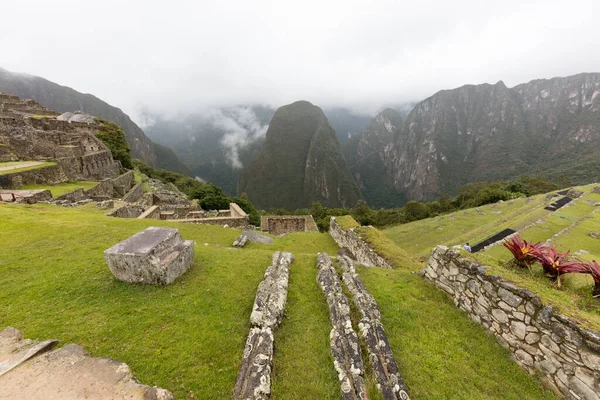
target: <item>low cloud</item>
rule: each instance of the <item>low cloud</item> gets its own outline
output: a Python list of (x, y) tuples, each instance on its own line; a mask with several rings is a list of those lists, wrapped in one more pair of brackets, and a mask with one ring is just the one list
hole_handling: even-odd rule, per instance
[(221, 142), (225, 150), (225, 154), (227, 159), (234, 168), (242, 168), (243, 165), (240, 159), (240, 150), (241, 150), (257, 140), (264, 138), (268, 129), (268, 125), (262, 124), (254, 112), (250, 107), (241, 106), (220, 110), (214, 110), (210, 115), (210, 120), (215, 127), (223, 130), (224, 132)]

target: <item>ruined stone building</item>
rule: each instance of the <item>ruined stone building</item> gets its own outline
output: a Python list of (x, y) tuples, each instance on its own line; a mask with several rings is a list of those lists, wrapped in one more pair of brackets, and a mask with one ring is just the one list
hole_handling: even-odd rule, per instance
[(87, 180), (100, 180), (116, 177), (120, 169), (120, 163), (114, 160), (110, 151), (95, 135), (100, 125), (92, 118), (73, 118), (73, 114), (63, 116), (42, 106), (33, 100), (22, 100), (18, 97), (0, 93), (0, 162), (21, 161), (51, 161), (55, 164), (23, 172), (0, 175), (0, 187), (7, 189), (16, 188), (22, 185), (33, 183), (52, 184), (66, 181)]

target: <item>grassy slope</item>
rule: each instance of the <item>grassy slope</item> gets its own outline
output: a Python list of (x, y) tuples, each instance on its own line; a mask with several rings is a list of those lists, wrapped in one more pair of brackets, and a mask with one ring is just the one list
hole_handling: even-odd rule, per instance
[[(160, 221), (107, 218), (92, 207), (73, 209), (39, 205), (33, 206), (1, 205), (0, 210), (0, 241), (4, 245), (0, 262), (0, 303), (8, 305), (0, 309), (0, 327), (15, 326), (22, 330), (26, 337), (43, 339), (53, 337), (64, 343), (76, 342), (97, 356), (107, 356), (126, 361), (142, 382), (169, 388), (180, 398), (227, 398), (231, 395), (249, 326), (249, 318), (257, 286), (270, 262), (273, 249), (263, 250), (252, 244), (245, 250), (233, 250), (229, 247), (240, 231), (210, 226), (185, 225)], [(327, 309), (316, 284), (312, 285), (316, 250), (335, 250), (335, 245), (327, 235), (307, 233), (295, 241), (277, 240), (270, 248), (281, 247), (297, 252), (298, 263), (292, 267), (290, 300), (286, 322), (278, 335), (275, 375), (295, 377), (282, 386), (275, 382), (274, 389), (285, 392), (277, 398), (293, 396), (286, 384), (297, 390), (300, 386), (314, 398), (336, 398), (330, 392), (337, 387), (332, 364), (328, 362), (329, 348), (315, 343), (327, 343), (329, 331), (326, 325)], [(116, 281), (109, 272), (102, 255), (104, 249), (150, 225), (177, 226), (185, 239), (197, 240), (195, 266), (172, 285), (165, 287), (130, 285)], [(317, 362), (315, 367), (305, 368), (301, 377), (295, 369), (303, 358)], [(300, 251), (309, 251), (311, 256), (301, 256)], [(315, 382), (304, 387), (302, 382)], [(312, 316), (305, 319), (305, 312)]]
[[(327, 307), (316, 281), (316, 253), (321, 250), (334, 254), (338, 248), (328, 235), (313, 233), (288, 235), (267, 246), (250, 243), (241, 251), (229, 247), (240, 231), (211, 226), (185, 225), (163, 221), (107, 218), (92, 205), (74, 209), (40, 205), (0, 205), (0, 242), (4, 245), (0, 265), (0, 303), (9, 305), (0, 309), (0, 328), (11, 325), (23, 330), (26, 337), (42, 339), (53, 337), (64, 343), (76, 342), (96, 356), (108, 356), (127, 362), (141, 382), (170, 389), (180, 398), (228, 398), (231, 394), (249, 326), (249, 318), (256, 290), (274, 250), (291, 250), (296, 259), (292, 267), (286, 317), (276, 334), (276, 349), (273, 373), (273, 399), (335, 399), (341, 396), (329, 349), (330, 324)], [(360, 269), (361, 275), (380, 305), (391, 343), (414, 398), (552, 398), (550, 394), (509, 359), (508, 353), (456, 308), (445, 295), (407, 270)], [(184, 238), (197, 240), (194, 267), (172, 285), (165, 287), (130, 285), (115, 281), (101, 256), (103, 250), (150, 225), (178, 226)]]
[(30, 190), (49, 189), (51, 192), (53, 197), (55, 198), (65, 194), (73, 191), (79, 188), (83, 188), (84, 190), (88, 190), (98, 185), (98, 182), (90, 181), (79, 181), (75, 182), (66, 182), (58, 184), (52, 185), (35, 184), (31, 184), (20, 187), (20, 190)]
[[(536, 196), (529, 204), (523, 199), (481, 207), (482, 215), (471, 209), (454, 213), (452, 218), (448, 215), (414, 222), (389, 228), (383, 231), (392, 241), (404, 249), (411, 256), (425, 258), (434, 246), (439, 244), (450, 246), (470, 242), (472, 245), (505, 228), (512, 228), (520, 231), (523, 238), (532, 242), (545, 241), (566, 228), (571, 229), (553, 240), (552, 244), (560, 251), (565, 252), (569, 249), (573, 253), (582, 249), (590, 253), (581, 255), (583, 259), (600, 259), (600, 240), (594, 239), (588, 235), (590, 231), (600, 231), (600, 212), (593, 212), (597, 208), (584, 203), (584, 200), (600, 201), (600, 195), (589, 191), (596, 185), (587, 185), (578, 189), (588, 192), (573, 204), (553, 212), (546, 211), (542, 208), (554, 200), (545, 200), (545, 195)], [(600, 330), (600, 304), (589, 296), (593, 285), (591, 277), (578, 274), (567, 274), (562, 280), (564, 285), (559, 289), (556, 284), (544, 278), (539, 266), (534, 266), (534, 274), (505, 268), (500, 265), (511, 258), (510, 254), (503, 246), (499, 245), (473, 255), (476, 260), (489, 266), (489, 273), (502, 276), (506, 280), (533, 291), (540, 296), (545, 303), (552, 305), (558, 310), (574, 318), (589, 329)], [(491, 214), (490, 211), (502, 211), (502, 214)], [(542, 221), (524, 229), (531, 223)]]
[[(6, 175), (10, 174), (23, 172), (36, 169), (44, 168), (50, 166), (56, 165), (58, 163), (54, 162), (45, 162), (43, 163), (38, 165), (20, 168), (17, 168), (8, 170), (0, 171), (0, 175)], [(8, 165), (3, 165), (6, 166)]]
[(495, 339), (457, 309), (447, 295), (415, 274), (403, 269), (391, 270), (359, 268), (359, 272), (370, 293), (376, 298), (382, 313), (382, 320), (396, 359), (410, 391), (411, 398), (424, 399), (550, 399), (555, 396), (543, 387), (510, 359), (508, 352), (496, 343)]
[[(388, 228), (383, 231), (392, 241), (400, 245), (406, 252), (415, 257), (427, 255), (437, 245), (451, 246), (470, 242), (472, 245), (506, 228), (516, 226), (525, 226), (550, 213), (542, 208), (545, 206), (544, 194), (536, 197), (528, 204), (524, 198), (502, 203), (483, 206), (479, 208), (484, 214), (477, 213), (475, 209), (470, 209), (436, 217), (413, 222)], [(491, 214), (500, 210), (502, 214)]]

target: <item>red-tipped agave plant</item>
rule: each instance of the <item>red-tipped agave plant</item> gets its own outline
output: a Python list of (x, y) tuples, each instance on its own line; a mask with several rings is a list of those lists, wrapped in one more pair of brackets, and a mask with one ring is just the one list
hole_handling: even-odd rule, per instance
[(589, 274), (592, 275), (593, 279), (594, 279), (595, 285), (592, 292), (592, 296), (597, 298), (600, 297), (600, 265), (594, 260), (590, 262), (588, 262), (583, 264), (588, 271)]
[(570, 251), (563, 253), (559, 253), (553, 248), (546, 248), (536, 253), (536, 257), (544, 269), (546, 276), (558, 279), (558, 284), (560, 287), (560, 275), (570, 272), (584, 272), (579, 270), (581, 266), (581, 262), (575, 261), (569, 261), (568, 259)]
[(513, 255), (517, 264), (523, 267), (528, 267), (538, 259), (538, 254), (542, 251), (543, 247), (541, 243), (533, 244), (522, 239), (519, 234), (518, 234), (513, 237), (505, 240), (503, 244)]

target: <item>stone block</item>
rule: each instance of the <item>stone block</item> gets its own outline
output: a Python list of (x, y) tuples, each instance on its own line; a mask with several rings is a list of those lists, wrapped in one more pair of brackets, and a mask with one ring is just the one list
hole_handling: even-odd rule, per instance
[(194, 241), (183, 241), (177, 229), (169, 228), (150, 227), (108, 249), (104, 253), (105, 258), (112, 273), (119, 280), (132, 283), (155, 284), (167, 285), (171, 283), (189, 269), (193, 261), (194, 255)]

